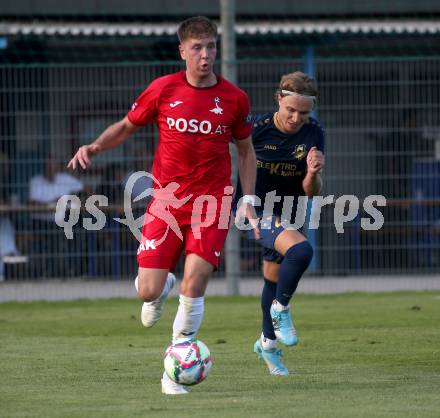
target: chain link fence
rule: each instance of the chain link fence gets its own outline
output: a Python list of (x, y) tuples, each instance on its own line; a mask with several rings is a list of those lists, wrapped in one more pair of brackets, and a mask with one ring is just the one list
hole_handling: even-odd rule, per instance
[[(129, 173), (140, 170), (150, 171), (157, 139), (154, 126), (143, 129), (122, 146), (96, 158), (90, 171), (71, 174), (62, 181), (68, 193), (75, 185), (83, 210), (73, 232), (73, 240), (67, 240), (62, 230), (53, 222), (54, 202), (37, 188), (43, 172), (67, 173), (66, 164), (78, 146), (91, 142), (107, 125), (123, 117), (138, 94), (156, 77), (182, 68), (180, 62), (143, 63), (0, 65), (0, 145), (0, 233), (3, 251), (0, 276), (8, 280), (53, 277), (122, 278), (135, 276), (137, 242), (127, 227), (113, 220), (123, 216), (123, 189)], [(410, 58), (336, 58), (316, 59), (314, 63), (320, 92), (317, 116), (326, 129), (326, 162), (323, 196), (355, 195), (360, 203), (360, 214), (346, 224), (342, 234), (337, 232), (334, 223), (334, 204), (323, 207), (320, 227), (313, 235), (316, 256), (309, 273), (318, 275), (436, 273), (440, 272), (440, 57)], [(281, 75), (304, 68), (303, 60), (252, 59), (238, 62), (238, 83), (249, 95), (254, 113), (275, 110), (274, 93)], [(92, 216), (84, 210), (86, 199), (93, 194), (106, 194), (110, 206), (102, 208), (107, 218), (106, 226), (98, 231), (86, 231), (81, 221)], [(361, 219), (369, 216), (362, 210), (365, 197), (382, 194), (387, 200), (387, 207), (379, 208), (385, 219), (384, 225), (379, 231), (365, 231), (361, 226)], [(261, 249), (242, 238), (241, 247), (241, 269), (243, 277), (260, 275)], [(137, 216), (144, 212), (145, 203), (138, 206)], [(216, 275), (224, 275), (224, 261)]]

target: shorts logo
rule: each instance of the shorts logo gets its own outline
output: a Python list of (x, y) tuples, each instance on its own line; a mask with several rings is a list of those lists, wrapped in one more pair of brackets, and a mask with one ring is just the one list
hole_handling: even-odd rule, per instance
[(135, 111), (138, 106), (138, 104), (139, 103), (135, 102), (132, 104), (131, 111)]
[(137, 254), (138, 254), (142, 251), (146, 251), (150, 249), (152, 250), (156, 250), (156, 247), (154, 241), (156, 240), (152, 239), (154, 240), (145, 240), (145, 243), (141, 243), (138, 249)]

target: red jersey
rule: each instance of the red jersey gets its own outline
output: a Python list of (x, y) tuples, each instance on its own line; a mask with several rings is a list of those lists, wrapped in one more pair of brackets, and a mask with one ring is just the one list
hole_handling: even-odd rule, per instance
[(246, 93), (222, 77), (217, 76), (217, 82), (213, 87), (200, 88), (192, 86), (186, 81), (186, 72), (182, 71), (155, 79), (149, 86), (136, 100), (128, 114), (128, 118), (134, 125), (143, 126), (155, 121), (159, 131), (159, 141), (153, 164), (153, 174), (163, 187), (174, 181), (181, 186), (175, 191), (175, 196), (180, 199), (193, 193), (193, 199), (201, 195), (212, 195), (218, 198), (224, 194), (224, 187), (230, 185), (231, 167), (229, 144), (232, 138), (239, 140), (247, 138), (251, 133), (252, 124), (249, 114), (249, 103)]

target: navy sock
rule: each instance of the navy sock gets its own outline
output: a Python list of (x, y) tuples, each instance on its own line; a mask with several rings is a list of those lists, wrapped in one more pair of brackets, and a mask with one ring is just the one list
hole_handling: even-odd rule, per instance
[(289, 304), (289, 302), (293, 295), (303, 274), (309, 265), (313, 255), (313, 249), (307, 241), (304, 241), (295, 245), (288, 249), (280, 266), (278, 282), (276, 292), (276, 298), (279, 303), (285, 306)]
[(270, 309), (273, 301), (276, 295), (277, 283), (272, 282), (264, 278), (264, 286), (262, 291), (261, 300), (261, 305), (263, 317), (262, 318), (262, 329), (264, 337), (274, 340), (276, 339), (270, 313)]

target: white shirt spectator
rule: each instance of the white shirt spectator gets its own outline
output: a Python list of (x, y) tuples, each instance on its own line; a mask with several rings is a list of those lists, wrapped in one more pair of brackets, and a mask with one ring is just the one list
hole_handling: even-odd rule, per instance
[[(83, 183), (78, 179), (67, 173), (55, 173), (53, 181), (49, 181), (44, 175), (36, 175), (30, 180), (29, 193), (29, 199), (35, 202), (48, 205), (50, 207), (56, 207), (57, 200), (62, 196), (68, 194), (74, 194), (83, 190)], [(49, 221), (54, 220), (54, 213), (35, 213), (32, 219), (47, 220)]]

